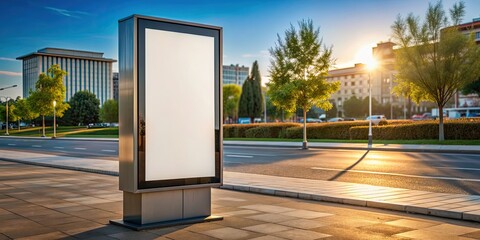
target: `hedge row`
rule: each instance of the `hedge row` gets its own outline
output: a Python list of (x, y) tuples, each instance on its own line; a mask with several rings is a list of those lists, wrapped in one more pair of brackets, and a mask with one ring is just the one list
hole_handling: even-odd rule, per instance
[[(426, 139), (438, 139), (438, 121), (426, 121), (394, 120), (389, 122), (383, 122), (373, 128), (374, 139), (385, 140), (403, 140)], [(224, 126), (224, 138), (282, 138), (301, 139), (303, 136), (303, 128), (302, 124), (296, 123), (260, 123), (256, 124), (233, 124)], [(318, 123), (307, 124), (307, 137), (310, 139), (367, 139), (368, 135), (368, 121), (354, 121), (350, 122)], [(450, 120), (444, 122), (445, 139), (460, 140), (458, 139), (471, 140), (480, 139), (480, 121), (477, 119), (463, 119), (459, 120)]]
[[(409, 124), (397, 125), (376, 126), (372, 128), (372, 132), (374, 139), (381, 140), (405, 140), (428, 139), (438, 139), (438, 130), (439, 132), (438, 122), (432, 121), (422, 122)], [(452, 140), (476, 140), (480, 139), (480, 121), (448, 121), (444, 123), (445, 139)], [(364, 140), (368, 139), (368, 126), (359, 126), (350, 128), (350, 139), (357, 139)]]
[(285, 136), (286, 129), (301, 126), (297, 123), (259, 123), (257, 124), (233, 124), (225, 125), (223, 129), (225, 138), (284, 138)]
[[(307, 137), (313, 139), (349, 139), (349, 130), (351, 127), (362, 126), (368, 126), (368, 121), (353, 121), (349, 122), (338, 122), (315, 124), (307, 124)], [(303, 137), (303, 127), (299, 126), (300, 127), (287, 128), (285, 138), (298, 139)]]

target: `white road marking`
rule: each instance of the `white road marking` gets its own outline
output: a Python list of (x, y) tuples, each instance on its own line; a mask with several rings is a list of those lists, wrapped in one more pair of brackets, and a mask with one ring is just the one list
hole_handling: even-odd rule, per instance
[(10, 146), (16, 146), (16, 144), (7, 144)]
[(104, 150), (106, 149), (102, 150), (102, 151), (107, 152), (117, 152), (114, 150)]
[(86, 148), (75, 148), (73, 149), (80, 150), (86, 150)]
[(64, 149), (64, 147), (55, 147), (53, 148), (60, 149)]
[(253, 156), (241, 155), (224, 155), (227, 157), (242, 158), (253, 158)]
[(43, 147), (40, 145), (32, 145), (32, 147)]
[[(255, 156), (259, 156), (274, 157), (279, 155), (277, 154), (278, 155), (268, 154), (258, 154), (248, 153), (250, 155)], [(224, 152), (224, 153), (224, 154), (233, 155), (242, 155), (243, 153), (226, 152)]]
[(337, 172), (353, 172), (358, 173), (375, 174), (382, 175), (399, 176), (416, 178), (435, 179), (449, 180), (464, 181), (480, 182), (480, 179), (475, 179), (457, 178), (453, 177), (435, 176), (423, 176), (417, 175), (403, 174), (397, 173), (377, 172), (373, 171), (355, 170), (351, 170), (337, 169), (329, 168), (315, 167), (311, 167), (311, 169), (316, 170), (339, 171)]
[(464, 168), (448, 167), (436, 167), (434, 168), (446, 169), (461, 170), (465, 170), (476, 171), (480, 171), (480, 169), (478, 168)]

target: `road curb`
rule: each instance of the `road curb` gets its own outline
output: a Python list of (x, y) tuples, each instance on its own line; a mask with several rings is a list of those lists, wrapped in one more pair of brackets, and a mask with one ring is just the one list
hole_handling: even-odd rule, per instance
[(67, 140), (86, 141), (102, 141), (117, 142), (119, 141), (118, 138), (82, 138), (58, 137), (54, 139), (53, 139), (50, 137), (37, 137), (17, 136), (0, 136), (0, 140), (1, 138), (14, 139), (26, 139), (45, 140), (53, 140), (51, 141), (60, 140)]
[[(311, 146), (310, 144), (309, 148), (318, 149), (328, 149), (351, 150), (361, 150), (368, 151), (366, 150), (377, 151), (402, 152), (410, 152), (433, 153), (455, 153), (476, 154), (480, 154), (480, 150), (464, 150), (436, 149), (423, 149), (401, 148), (382, 148), (374, 147), (370, 148), (364, 147), (353, 147), (331, 146)], [(295, 146), (284, 145), (278, 144), (279, 145), (271, 144), (248, 144), (224, 143), (223, 146), (236, 146), (259, 147), (280, 147), (285, 148), (302, 149), (301, 145)]]
[(380, 201), (376, 201), (357, 199), (339, 197), (308, 193), (294, 192), (270, 188), (264, 188), (256, 186), (254, 187), (243, 185), (225, 183), (219, 188), (237, 191), (257, 193), (267, 195), (282, 197), (286, 197), (309, 200), (344, 204), (349, 205), (358, 206), (381, 209), (410, 213), (446, 218), (460, 220), (480, 222), (480, 210), (473, 213), (471, 212), (460, 212), (424, 207), (406, 205)]

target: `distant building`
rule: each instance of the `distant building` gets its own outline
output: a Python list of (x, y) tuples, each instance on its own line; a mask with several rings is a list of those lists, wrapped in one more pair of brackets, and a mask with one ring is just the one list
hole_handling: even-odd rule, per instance
[(30, 90), (35, 90), (35, 84), (40, 73), (45, 73), (51, 65), (58, 64), (60, 68), (68, 73), (64, 80), (64, 84), (66, 88), (66, 97), (65, 101), (69, 101), (72, 96), (78, 91), (87, 90), (95, 94), (102, 104), (107, 100), (113, 98), (113, 88), (112, 65), (116, 60), (102, 57), (104, 53), (54, 48), (45, 48), (38, 51), (16, 58), (23, 61), (22, 75), (23, 79), (23, 97), (27, 99)]
[(119, 74), (118, 72), (114, 72), (113, 75), (113, 99), (117, 101), (118, 103), (119, 97)]
[(470, 22), (458, 25), (459, 31), (460, 31), (465, 34), (468, 35), (472, 33), (474, 34), (475, 40), (478, 46), (480, 43), (480, 18), (475, 18)]
[(223, 84), (230, 84), (243, 85), (244, 82), (249, 75), (249, 68), (244, 66), (235, 65), (231, 64), (233, 65), (224, 65), (223, 68)]
[[(423, 103), (418, 105), (414, 104), (408, 104), (406, 99), (400, 98), (393, 94), (391, 90), (395, 85), (395, 78), (396, 72), (394, 68), (395, 61), (394, 50), (393, 48), (395, 44), (391, 42), (378, 43), (372, 50), (374, 58), (378, 61), (379, 68), (369, 73), (364, 64), (358, 63), (353, 67), (330, 70), (328, 74), (327, 81), (340, 81), (340, 90), (331, 96), (331, 100), (336, 104), (338, 111), (338, 117), (344, 116), (343, 111), (343, 105), (344, 101), (354, 96), (360, 99), (363, 99), (369, 96), (369, 78), (372, 85), (372, 98), (381, 104), (391, 103), (392, 106), (400, 107), (405, 110), (406, 105), (411, 105), (411, 112), (423, 112), (427, 111), (431, 104)], [(392, 112), (386, 112), (382, 114), (391, 119)]]

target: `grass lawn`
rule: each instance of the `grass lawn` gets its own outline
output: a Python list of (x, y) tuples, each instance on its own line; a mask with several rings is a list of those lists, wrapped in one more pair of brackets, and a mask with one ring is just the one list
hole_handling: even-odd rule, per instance
[[(437, 140), (429, 139), (424, 140), (373, 140), (373, 144), (430, 144), (453, 145), (480, 145), (480, 140), (446, 140), (442, 142)], [(242, 141), (260, 141), (281, 142), (302, 142), (304, 139), (293, 139), (271, 138), (226, 138), (223, 140)], [(319, 142), (342, 143), (368, 143), (368, 140), (350, 140), (328, 139), (308, 139), (309, 142)]]
[[(57, 130), (57, 137), (81, 137), (104, 138), (118, 138), (118, 128), (98, 128), (88, 129), (83, 126), (58, 126), (56, 132)], [(32, 128), (27, 128), (19, 130), (15, 129), (9, 129), (9, 134), (12, 136), (17, 136), (40, 137), (42, 134), (42, 127), (34, 127)], [(47, 137), (53, 137), (53, 127), (45, 127), (45, 132)], [(0, 135), (4, 135), (5, 130), (1, 130)]]

